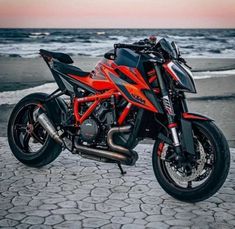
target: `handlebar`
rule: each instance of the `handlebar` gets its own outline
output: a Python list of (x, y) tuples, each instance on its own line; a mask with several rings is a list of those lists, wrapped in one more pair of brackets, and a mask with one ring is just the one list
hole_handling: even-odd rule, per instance
[[(145, 44), (141, 45), (143, 44), (125, 44), (117, 43), (119, 44), (114, 44), (114, 56), (116, 56), (116, 50), (119, 48), (126, 48), (131, 49), (137, 51), (144, 51), (145, 53), (149, 53), (149, 54), (154, 52), (155, 51), (151, 50), (154, 46)], [(155, 57), (154, 59), (156, 62), (163, 63), (163, 59), (160, 57)]]
[(149, 45), (142, 45), (128, 44), (124, 44), (118, 43), (120, 44), (114, 44), (114, 47), (115, 49), (120, 48), (127, 48), (135, 50), (139, 50), (151, 48), (151, 46)]
[[(157, 43), (155, 38), (155, 42), (152, 42), (153, 39), (149, 39), (141, 40), (133, 44), (121, 44), (123, 43), (114, 44), (114, 56), (115, 58), (117, 53), (116, 53), (118, 48), (126, 48), (145, 54), (149, 54), (151, 58), (152, 57), (150, 54), (154, 55), (152, 60), (162, 63), (166, 60), (170, 60), (175, 59), (187, 65), (185, 60), (180, 56), (180, 54), (177, 54), (176, 46), (171, 44), (170, 44), (166, 39), (162, 38)], [(175, 52), (177, 55), (174, 55)], [(174, 49), (173, 51), (171, 50)]]

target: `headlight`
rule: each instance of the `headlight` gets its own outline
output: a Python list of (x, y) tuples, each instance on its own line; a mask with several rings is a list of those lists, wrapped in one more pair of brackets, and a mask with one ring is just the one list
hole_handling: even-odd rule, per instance
[(194, 93), (196, 93), (196, 90), (192, 75), (191, 71), (185, 66), (177, 61), (171, 61), (168, 63), (163, 65), (163, 66), (165, 69), (170, 75), (176, 83), (176, 88), (179, 90)]

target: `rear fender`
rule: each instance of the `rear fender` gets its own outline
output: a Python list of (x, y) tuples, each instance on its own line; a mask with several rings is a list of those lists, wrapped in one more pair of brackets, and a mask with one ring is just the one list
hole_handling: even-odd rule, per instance
[(55, 105), (57, 112), (58, 115), (59, 113), (58, 117), (55, 117), (56, 121), (57, 124), (61, 124), (63, 122), (67, 119), (68, 107), (65, 102), (61, 97), (57, 97), (57, 99), (56, 97), (54, 101), (57, 105), (56, 107)]
[(66, 104), (64, 100), (62, 98), (58, 97), (52, 100), (48, 101), (45, 100), (47, 100), (49, 95), (45, 93), (33, 93), (23, 98), (22, 100), (26, 100), (31, 99), (29, 100), (35, 99), (43, 109), (44, 104), (46, 107), (46, 111), (48, 114), (50, 118), (54, 123), (55, 124), (61, 124), (62, 119), (63, 115), (67, 113), (68, 109)]

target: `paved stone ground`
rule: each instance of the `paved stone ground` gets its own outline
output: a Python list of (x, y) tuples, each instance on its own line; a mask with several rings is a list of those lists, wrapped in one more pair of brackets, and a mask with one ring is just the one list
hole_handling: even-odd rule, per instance
[[(117, 166), (112, 164), (105, 164), (83, 159), (66, 151), (61, 154), (58, 159), (51, 164), (40, 169), (29, 168), (18, 162), (11, 153), (5, 138), (0, 138), (0, 228), (94, 228), (158, 228), (162, 229), (167, 228), (235, 228), (235, 159), (233, 155), (230, 174), (223, 188), (213, 197), (203, 202), (195, 204), (183, 203), (172, 198), (161, 189), (154, 176), (151, 163), (151, 148), (147, 145), (140, 145), (137, 149), (140, 153), (140, 158), (135, 167), (125, 167), (127, 172), (126, 176), (121, 176)], [(235, 155), (235, 151), (233, 148), (232, 153)]]

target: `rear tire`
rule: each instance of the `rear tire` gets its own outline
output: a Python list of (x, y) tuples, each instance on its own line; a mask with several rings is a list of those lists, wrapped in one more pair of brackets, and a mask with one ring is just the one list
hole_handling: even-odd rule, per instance
[[(164, 143), (160, 140), (157, 140), (155, 143), (152, 156), (152, 160), (154, 172), (157, 179), (162, 188), (170, 195), (175, 198), (179, 200), (192, 203), (204, 200), (210, 197), (216, 193), (221, 187), (224, 183), (228, 174), (230, 165), (230, 154), (229, 147), (225, 138), (223, 134), (213, 122), (209, 121), (204, 121), (200, 122), (194, 121), (192, 124), (193, 130), (204, 134), (208, 139), (213, 147), (214, 159), (211, 171), (206, 180), (201, 184), (196, 187), (191, 186), (183, 187), (179, 186), (172, 178), (167, 171), (166, 166), (164, 166), (164, 162), (159, 155), (159, 151)], [(206, 148), (203, 150), (207, 150)]]
[[(8, 124), (8, 141), (12, 152), (17, 159), (24, 164), (28, 166), (35, 167), (41, 167), (50, 163), (56, 159), (62, 151), (62, 147), (53, 140), (37, 122), (37, 133), (36, 138), (32, 137), (32, 133), (29, 134), (27, 128), (30, 124), (31, 126), (36, 125), (34, 121), (32, 112), (43, 99), (47, 97), (47, 94), (41, 93), (35, 93), (27, 96), (22, 99), (14, 108), (10, 116)], [(53, 120), (53, 111), (55, 111), (55, 107), (56, 103), (50, 103), (50, 106), (45, 104), (43, 106), (45, 109), (48, 116)], [(32, 147), (34, 143), (37, 144), (36, 149), (39, 148), (39, 149), (32, 153), (31, 146), (29, 146), (30, 138), (32, 141)], [(38, 146), (38, 145), (42, 147), (40, 149)], [(39, 138), (39, 132), (41, 135)], [(26, 127), (26, 130), (23, 129)], [(35, 130), (36, 133), (36, 127)]]

